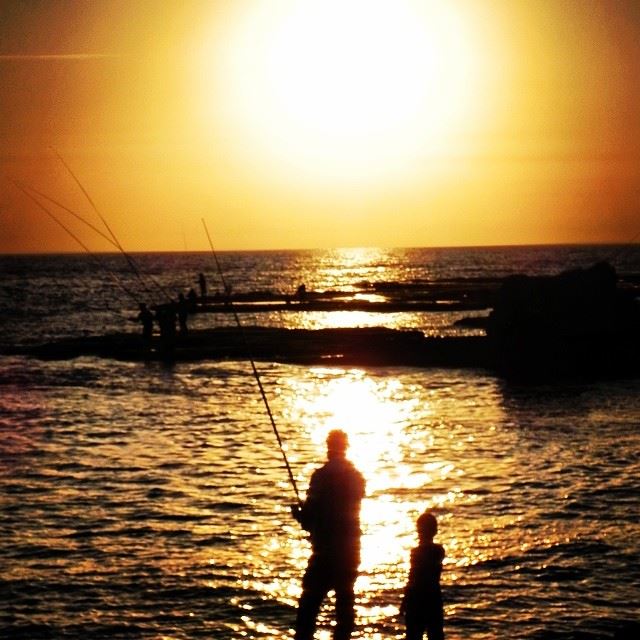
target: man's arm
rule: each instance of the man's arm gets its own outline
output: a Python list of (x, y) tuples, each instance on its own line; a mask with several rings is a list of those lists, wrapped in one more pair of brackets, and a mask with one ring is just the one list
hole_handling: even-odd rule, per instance
[(318, 490), (319, 481), (317, 472), (313, 472), (305, 500), (301, 505), (292, 505), (291, 508), (292, 515), (296, 521), (300, 523), (303, 529), (307, 531), (311, 530), (316, 510), (316, 505), (319, 488)]

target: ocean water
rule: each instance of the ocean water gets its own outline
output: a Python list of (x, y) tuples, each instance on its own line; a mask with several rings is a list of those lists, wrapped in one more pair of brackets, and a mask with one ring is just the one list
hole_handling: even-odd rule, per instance
[[(71, 336), (139, 329), (132, 320), (139, 300), (160, 301), (166, 294), (197, 286), (197, 273), (206, 272), (211, 291), (219, 287), (211, 254), (134, 254), (137, 275), (122, 256), (0, 256), (0, 407), (0, 638), (239, 638), (290, 639), (309, 543), (288, 512), (295, 497), (248, 362), (129, 363), (91, 358), (47, 362), (7, 354), (7, 347)], [(300, 490), (304, 494), (311, 471), (324, 460), (324, 439), (330, 428), (344, 428), (351, 438), (350, 456), (368, 480), (363, 509), (363, 554), (357, 586), (357, 639), (403, 638), (403, 626), (397, 612), (408, 570), (409, 550), (416, 543), (414, 520), (427, 506), (436, 512), (446, 556), (442, 579), (447, 639), (612, 638), (616, 631), (640, 619), (639, 509), (640, 485), (640, 379), (529, 386), (513, 385), (485, 371), (465, 369), (343, 368), (260, 363), (256, 364)], [(549, 247), (220, 253), (220, 263), (235, 291), (269, 290), (292, 293), (301, 281), (311, 290), (360, 291), (372, 282), (473, 282), (517, 272), (548, 273), (609, 258), (623, 277), (640, 274), (640, 251), (637, 247)], [(243, 315), (243, 323), (277, 326), (385, 326), (417, 328), (433, 335), (455, 335), (465, 330), (452, 325), (463, 313), (418, 314), (300, 313)], [(317, 638), (331, 638), (332, 604), (328, 599), (319, 619)], [(231, 320), (203, 315), (195, 318), (195, 328)]]

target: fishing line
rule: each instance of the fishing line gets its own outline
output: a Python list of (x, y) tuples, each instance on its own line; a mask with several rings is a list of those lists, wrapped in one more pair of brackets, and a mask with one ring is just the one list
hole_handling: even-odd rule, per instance
[[(265, 392), (250, 349), (249, 344), (238, 314), (234, 307), (230, 297), (228, 299), (234, 318), (242, 336), (252, 369), (257, 384), (268, 415), (284, 461), (288, 475), (299, 505), (300, 507), (302, 503), (299, 493), (296, 482), (291, 469), (279, 432), (269, 405), (267, 397)], [(212, 242), (210, 236), (207, 226), (203, 218), (202, 221), (225, 293), (229, 290), (220, 264)]]

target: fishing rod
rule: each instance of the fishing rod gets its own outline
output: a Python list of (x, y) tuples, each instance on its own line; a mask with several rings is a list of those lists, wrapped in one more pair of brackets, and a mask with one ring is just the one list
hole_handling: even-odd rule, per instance
[[(140, 304), (139, 298), (130, 290), (124, 285), (118, 276), (83, 243), (64, 223), (33, 195), (24, 187), (19, 183), (14, 181), (15, 186), (19, 189), (39, 207), (82, 247), (97, 265), (101, 268), (105, 269), (118, 285), (134, 300), (136, 304)], [(108, 310), (117, 313), (109, 307)]]
[[(240, 330), (251, 365), (254, 377), (256, 381), (276, 438), (288, 473), (289, 479), (297, 499), (299, 507), (302, 503), (295, 479), (289, 462), (265, 392), (251, 352), (243, 326), (229, 296), (229, 304), (232, 310), (237, 326)], [(221, 281), (225, 292), (229, 291), (224, 275), (211, 239), (205, 220), (203, 218), (202, 221)]]
[(55, 148), (51, 147), (52, 151), (74, 180), (89, 202), (93, 209), (105, 226), (112, 238), (116, 246), (124, 252), (111, 228), (98, 210), (95, 204), (89, 194), (69, 166)]
[[(51, 146), (53, 152), (70, 175), (74, 180), (102, 222), (112, 238), (112, 244), (120, 251), (135, 274), (142, 281), (142, 275), (137, 265), (131, 256), (126, 252), (108, 223), (104, 217), (97, 208), (93, 200), (76, 175), (58, 152)], [(148, 276), (151, 281), (168, 301), (172, 301), (172, 297), (162, 285), (152, 276)]]
[[(68, 207), (31, 186), (21, 183), (22, 190), (27, 190), (33, 193), (64, 210), (73, 216), (78, 220), (87, 226), (109, 243), (117, 249), (119, 248), (112, 238), (110, 237), (86, 219)], [(135, 269), (134, 272), (141, 284), (145, 292), (149, 296), (151, 296), (151, 292), (139, 269)]]
[(33, 193), (55, 205), (74, 216), (77, 219), (86, 225), (96, 233), (99, 235), (113, 246), (117, 248), (117, 246), (112, 239), (90, 222), (66, 206), (54, 199), (35, 188), (31, 186), (21, 182), (21, 188), (25, 189)]

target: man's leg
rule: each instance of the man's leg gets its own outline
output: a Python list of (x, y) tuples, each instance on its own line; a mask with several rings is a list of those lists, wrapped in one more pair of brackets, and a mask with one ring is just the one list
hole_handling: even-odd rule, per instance
[(426, 627), (428, 640), (444, 640), (443, 623), (443, 618), (442, 609), (433, 611), (427, 620)]
[(336, 611), (336, 625), (333, 637), (336, 640), (349, 640), (354, 629), (355, 625), (355, 602), (354, 587), (357, 575), (357, 570), (349, 570), (341, 576), (336, 582), (335, 587)]
[(408, 611), (405, 616), (405, 623), (406, 631), (405, 640), (422, 640), (426, 626), (424, 618), (422, 615), (418, 615), (410, 611)]
[(341, 589), (336, 591), (336, 625), (333, 637), (336, 640), (349, 640), (354, 629), (355, 623), (355, 616), (354, 605), (355, 599), (353, 589)]
[(302, 593), (299, 601), (295, 627), (295, 640), (312, 640), (316, 625), (316, 619), (324, 598), (327, 594), (330, 588), (328, 575), (325, 568), (312, 555), (302, 581)]

